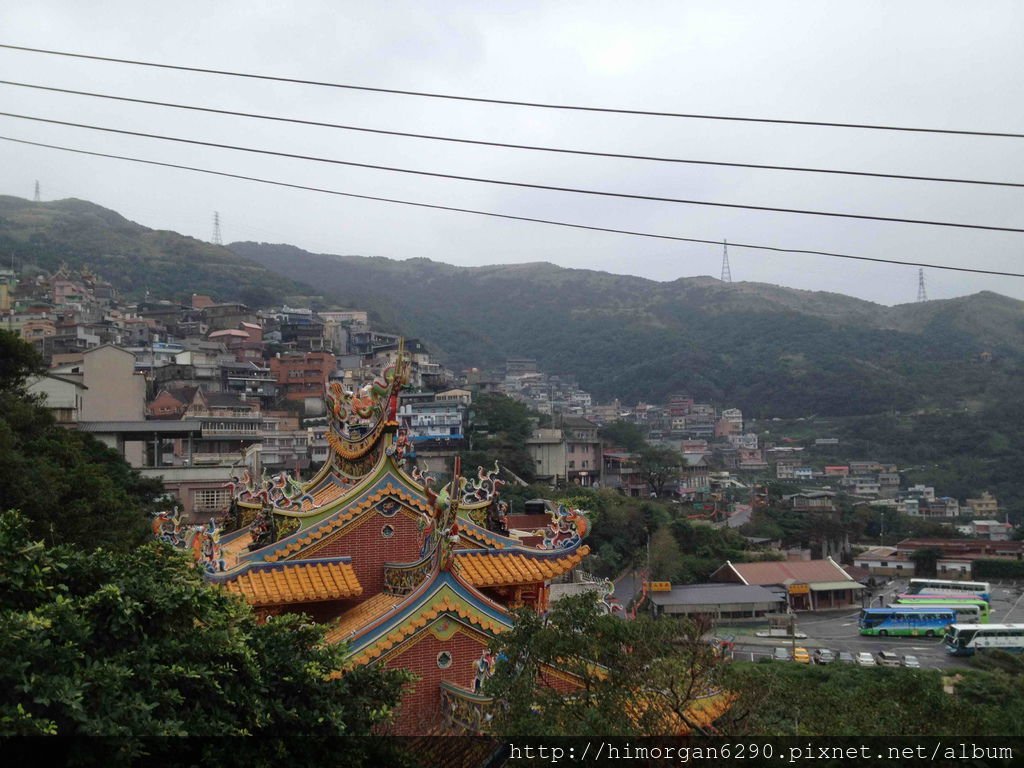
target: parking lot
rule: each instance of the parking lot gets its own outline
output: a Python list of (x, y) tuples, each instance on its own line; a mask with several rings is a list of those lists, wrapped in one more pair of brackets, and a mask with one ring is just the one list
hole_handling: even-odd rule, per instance
[[(936, 668), (943, 669), (969, 666), (969, 660), (950, 656), (944, 649), (941, 638), (929, 639), (922, 637), (883, 637), (861, 636), (858, 631), (859, 608), (840, 611), (805, 613), (797, 614), (796, 631), (808, 635), (793, 642), (783, 637), (756, 637), (755, 631), (767, 628), (746, 626), (720, 627), (716, 633), (719, 638), (734, 637), (734, 658), (751, 661), (772, 656), (775, 648), (804, 647), (813, 654), (815, 648), (827, 648), (837, 653), (845, 651), (855, 655), (865, 651), (875, 655), (882, 650), (902, 655), (908, 654), (916, 656), (922, 668)], [(1024, 623), (1024, 585), (992, 582), (990, 623)], [(898, 594), (907, 590), (907, 580), (899, 580), (865, 595), (865, 602), (875, 606), (890, 604)]]

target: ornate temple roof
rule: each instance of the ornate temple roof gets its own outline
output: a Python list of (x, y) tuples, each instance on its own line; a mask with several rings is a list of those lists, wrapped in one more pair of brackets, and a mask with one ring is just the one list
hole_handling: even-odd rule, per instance
[(494, 551), (490, 550), (460, 550), (455, 553), (461, 576), (471, 584), (477, 587), (501, 586), (542, 582), (565, 573), (577, 566), (590, 551), (590, 547), (583, 545), (564, 552), (557, 550), (545, 552), (528, 551), (523, 549)]
[(339, 557), (305, 561), (297, 561), (276, 565), (255, 563), (240, 573), (234, 573), (221, 582), (227, 590), (243, 596), (252, 605), (259, 606), (301, 603), (352, 598), (360, 596), (363, 590), (352, 568), (351, 559), (347, 557)]
[(351, 494), (346, 495), (346, 504), (321, 522), (311, 525), (276, 543), (261, 558), (267, 562), (274, 562), (285, 559), (307, 547), (327, 535), (342, 528), (348, 523), (388, 498), (394, 498), (414, 509), (424, 512), (429, 512), (429, 508), (420, 497), (413, 495), (401, 482), (395, 473), (386, 471), (382, 473), (375, 473), (376, 480), (370, 488), (368, 493), (363, 485), (353, 489)]
[(330, 643), (345, 641), (357, 631), (375, 619), (394, 611), (395, 607), (405, 600), (405, 596), (395, 595), (382, 592), (369, 598), (342, 615), (334, 626), (325, 634), (325, 640)]
[[(375, 607), (377, 613), (359, 611), (363, 606), (357, 606), (351, 613), (353, 618), (343, 614), (338, 625), (329, 634), (327, 638), (335, 642), (346, 641), (350, 649), (350, 662), (355, 665), (372, 662), (424, 628), (445, 617), (455, 620), (452, 631), (461, 623), (492, 635), (511, 628), (512, 620), (506, 610), (448, 571), (442, 571), (424, 582), (411, 594), (388, 606), (382, 599)], [(361, 626), (355, 627), (357, 611), (366, 619)]]

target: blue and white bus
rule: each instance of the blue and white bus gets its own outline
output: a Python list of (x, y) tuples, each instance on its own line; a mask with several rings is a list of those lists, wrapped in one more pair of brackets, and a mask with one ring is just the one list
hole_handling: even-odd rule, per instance
[(981, 582), (912, 578), (907, 589), (907, 594), (947, 594), (964, 596), (969, 595), (976, 595), (982, 598), (987, 602), (991, 602), (990, 591), (990, 584), (986, 582)]
[(944, 634), (948, 626), (956, 622), (956, 613), (952, 608), (944, 606), (910, 606), (895, 605), (884, 608), (868, 608), (861, 611), (859, 623), (859, 631), (861, 635), (879, 636), (911, 636), (938, 637)]
[(968, 656), (987, 649), (995, 649), (1017, 653), (1024, 652), (1024, 624), (952, 624), (945, 633), (944, 644), (947, 651), (954, 656)]

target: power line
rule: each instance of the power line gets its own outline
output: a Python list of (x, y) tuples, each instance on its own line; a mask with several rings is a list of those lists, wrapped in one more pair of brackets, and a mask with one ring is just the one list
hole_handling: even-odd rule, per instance
[(1023, 133), (970, 130), (942, 129), (886, 125), (718, 115), (590, 106), (479, 97), (402, 89), (393, 89), (215, 69), (94, 55), (0, 43), (0, 49), (4, 49), (80, 59), (197, 73), (367, 92), (499, 105), (559, 110), (657, 117), (837, 128), (1006, 138), (1024, 138)]
[(1024, 233), (1024, 228), (1020, 228), (861, 214), (698, 200), (541, 184), (420, 170), (322, 157), (176, 137), (25, 115), (0, 111), (0, 116), (137, 137), (279, 157), (396, 173), (510, 187), (569, 193), (592, 196), (687, 205), (803, 215), (976, 230)]
[[(142, 164), (175, 169), (293, 189), (302, 190), (342, 197), (395, 204), (427, 209), (469, 214), (507, 220), (529, 222), (575, 229), (679, 242), (717, 245), (719, 241), (597, 226), (450, 206), (359, 194), (184, 165), (87, 150), (21, 139), (0, 135), (0, 140), (26, 145), (58, 150), (76, 154), (120, 160)], [(812, 255), (860, 261), (907, 266), (912, 266), (967, 273), (1024, 278), (1024, 273), (1008, 272), (875, 257), (871, 257), (807, 249), (799, 249), (733, 242), (734, 248), (803, 255)]]
[(853, 176), (888, 179), (1023, 188), (1023, 183), (944, 177), (940, 177), (795, 166), (689, 159), (520, 144), (390, 130), (304, 119), (137, 98), (6, 80), (0, 80), (2, 85), (130, 103), (206, 113), (373, 134), (480, 146), (604, 158), (693, 165)]

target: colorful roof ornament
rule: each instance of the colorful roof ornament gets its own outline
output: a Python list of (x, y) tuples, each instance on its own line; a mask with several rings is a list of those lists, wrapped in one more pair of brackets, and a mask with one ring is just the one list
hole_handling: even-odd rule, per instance
[(339, 382), (333, 382), (327, 388), (325, 399), (331, 429), (328, 434), (328, 441), (333, 451), (345, 459), (355, 459), (364, 455), (377, 444), (386, 424), (395, 422), (398, 404), (398, 393), (408, 380), (409, 364), (404, 353), (404, 339), (399, 344), (397, 360), (371, 383), (354, 392), (347, 391)]

